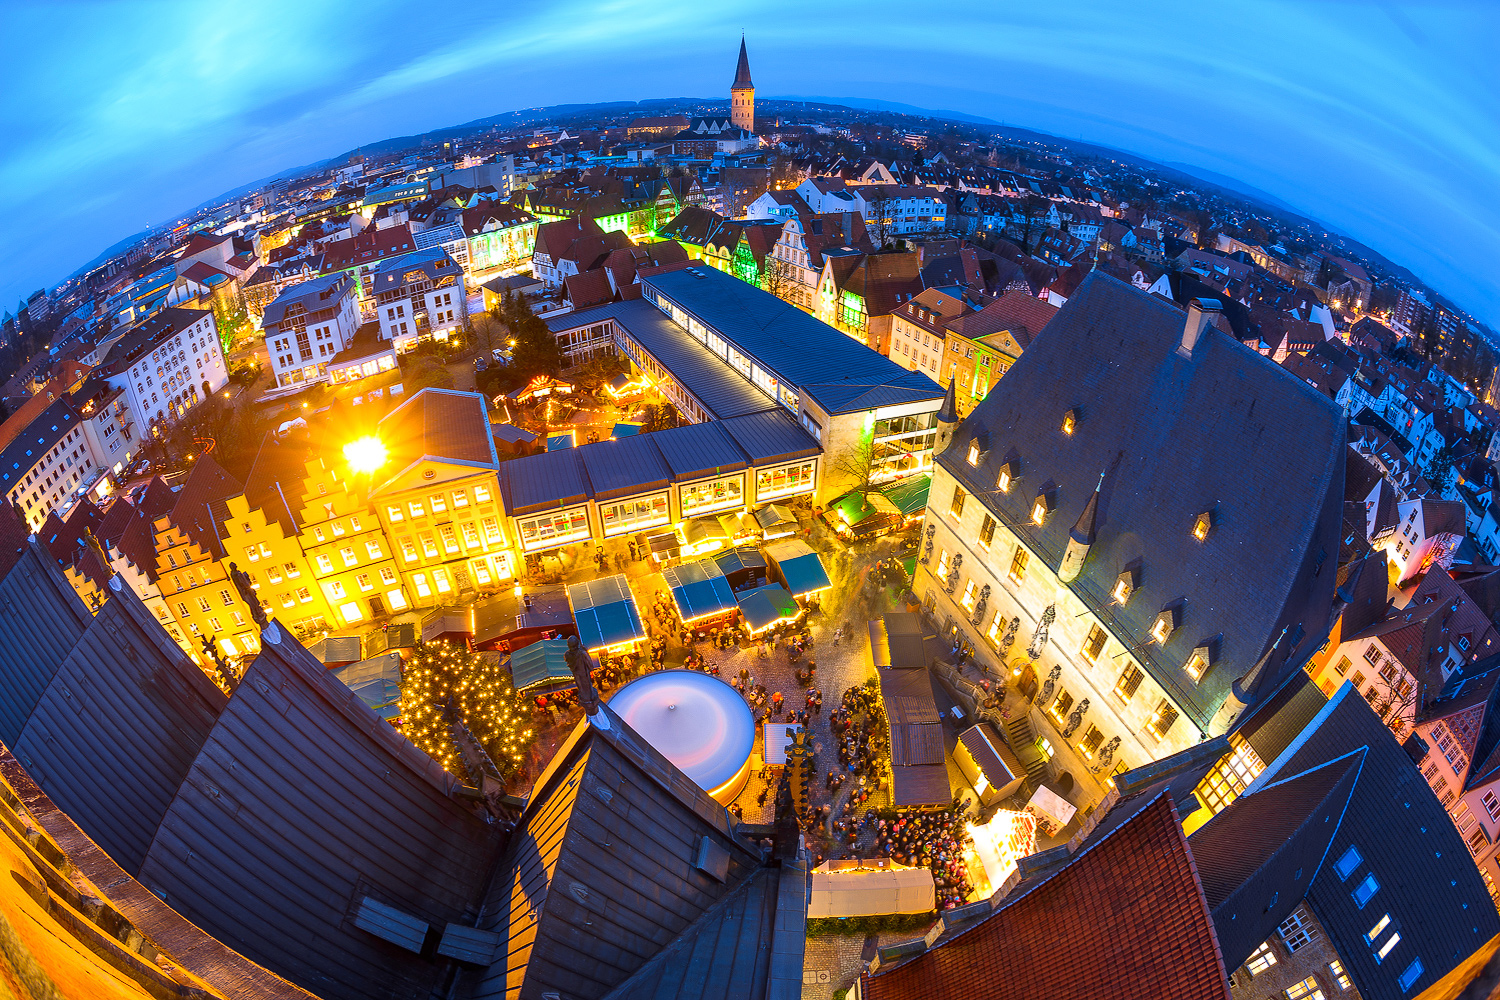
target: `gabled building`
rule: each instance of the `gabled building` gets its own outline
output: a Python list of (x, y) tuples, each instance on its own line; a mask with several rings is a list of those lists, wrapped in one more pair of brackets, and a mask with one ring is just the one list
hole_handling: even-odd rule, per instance
[(278, 386), (317, 382), (327, 380), (330, 361), (349, 345), (360, 325), (360, 316), (356, 301), (356, 282), (349, 274), (340, 272), (289, 287), (266, 307), (261, 321), (273, 373)]
[(967, 416), (1014, 363), (1057, 313), (1057, 308), (1023, 291), (1011, 290), (978, 310), (949, 319), (946, 323), (945, 351), (948, 361), (947, 380), (957, 382), (956, 400), (959, 416)]
[[(1183, 312), (1105, 275), (1092, 275), (966, 420), (944, 415), (915, 590), (950, 635), (969, 644), (991, 674), (1040, 697), (1032, 718), (1072, 775), (1089, 775), (1106, 740), (1126, 769), (1168, 755), (1220, 732), (1326, 637), (1330, 625), (1343, 507), (1344, 433), (1341, 416), (1330, 401), (1215, 328), (1201, 302)], [(1015, 648), (1000, 642), (1014, 620)]]
[(416, 608), (472, 600), (479, 592), (494, 590), (517, 573), (503, 528), (505, 512), (499, 500), (498, 461), (483, 395), (428, 388), (410, 398), (383, 418), (375, 431), (387, 449), (388, 460), (372, 479), (369, 497), (393, 550), (409, 597)]
[(112, 346), (96, 373), (119, 391), (138, 434), (157, 434), (214, 392), (219, 391), (228, 380), (228, 371), (211, 311), (171, 307), (129, 328)]
[(455, 331), (461, 331), (468, 323), (467, 299), (462, 269), (443, 249), (436, 248), (391, 259), (382, 263), (373, 275), (372, 288), (381, 338), (391, 342), (398, 352), (410, 351), (422, 340), (446, 341)]

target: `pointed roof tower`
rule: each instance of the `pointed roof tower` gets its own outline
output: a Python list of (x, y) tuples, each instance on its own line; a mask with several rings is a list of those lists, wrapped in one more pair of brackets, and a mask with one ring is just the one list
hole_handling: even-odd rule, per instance
[(751, 76), (748, 64), (748, 59), (744, 36), (742, 35), (735, 80), (732, 85), (732, 90), (743, 89), (753, 89), (754, 85)]
[(1097, 505), (1105, 474), (1102, 470), (1096, 488), (1090, 496), (1070, 534), (1058, 573), (1059, 579), (1065, 583), (1071, 582), (1077, 578), (1096, 538)]
[(937, 414), (937, 421), (954, 424), (958, 423), (960, 418), (956, 406), (956, 383), (950, 379), (942, 405)]

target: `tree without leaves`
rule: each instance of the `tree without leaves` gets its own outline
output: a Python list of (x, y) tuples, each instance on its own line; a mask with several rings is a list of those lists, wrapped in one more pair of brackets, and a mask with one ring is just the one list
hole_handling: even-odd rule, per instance
[(517, 772), (535, 735), (527, 703), (514, 691), (507, 669), (496, 659), (485, 658), (443, 641), (421, 644), (402, 669), (401, 690), (402, 729), (405, 736), (450, 772), (477, 784), (477, 776), (468, 775), (452, 737), (451, 722), (456, 718), (464, 723), (484, 747), (504, 778)]

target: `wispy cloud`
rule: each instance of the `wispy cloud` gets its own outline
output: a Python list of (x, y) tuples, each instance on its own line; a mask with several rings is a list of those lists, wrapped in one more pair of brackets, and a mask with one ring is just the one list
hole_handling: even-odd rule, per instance
[(1500, 253), (1500, 74), (1486, 48), (1500, 30), (1500, 8), (1480, 0), (1411, 4), (1253, 0), (1231, 5), (1169, 0), (1133, 5), (1087, 0), (938, 12), (883, 0), (854, 9), (788, 3), (713, 5), (676, 0), (650, 4), (569, 0), (441, 12), (386, 0), (360, 4), (266, 1), (254, 3), (67, 3), (0, 6), (0, 36), (13, 40), (0, 78), (0, 304), (61, 277), (113, 241), (235, 186), (366, 143), (518, 108), (566, 102), (720, 95), (727, 89), (738, 32), (747, 30), (759, 92), (833, 94), (950, 108), (1212, 169), (1253, 184), (1388, 255), (1482, 316), (1500, 321), (1500, 296), (1490, 264)]

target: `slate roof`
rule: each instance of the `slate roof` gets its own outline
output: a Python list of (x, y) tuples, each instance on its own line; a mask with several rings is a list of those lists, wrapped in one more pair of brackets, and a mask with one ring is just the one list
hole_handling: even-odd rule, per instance
[(645, 300), (635, 299), (572, 313), (549, 320), (548, 327), (554, 334), (581, 328), (612, 319), (661, 364), (705, 409), (711, 417), (721, 419), (776, 408), (777, 404), (686, 331)]
[(191, 541), (216, 558), (224, 559), (225, 553), (221, 543), (219, 525), (222, 519), (216, 508), (221, 511), (223, 500), (243, 494), (243, 487), (206, 453), (195, 460), (186, 480), (177, 494), (170, 516), (171, 523), (184, 532)]
[(472, 1000), (558, 995), (580, 1000), (597, 1000), (620, 988), (622, 997), (721, 997), (750, 1000), (766, 996), (767, 969), (777, 948), (793, 949), (799, 988), (803, 929), (793, 926), (795, 940), (780, 941), (768, 913), (768, 894), (761, 853), (740, 837), (730, 815), (604, 705), (608, 731), (581, 720), (537, 782), (485, 904), (485, 928), (503, 936), (494, 961), (473, 989)]
[(127, 329), (121, 338), (110, 349), (100, 374), (104, 376), (115, 375), (126, 370), (139, 359), (141, 355), (151, 350), (162, 341), (189, 327), (204, 317), (212, 314), (210, 310), (176, 307), (167, 307), (157, 314)]
[(860, 994), (867, 1000), (951, 1000), (958, 997), (1002, 997), (1006, 1000), (1098, 1000), (1102, 997), (1172, 997), (1219, 1000), (1229, 998), (1227, 973), (1220, 959), (1213, 926), (1175, 808), (1166, 794), (1158, 794), (1114, 830), (1047, 878), (1002, 900), (995, 912), (901, 965), (862, 977)]
[(300, 305), (305, 311), (304, 315), (312, 322), (333, 316), (346, 294), (353, 294), (354, 284), (353, 278), (342, 272), (336, 272), (290, 286), (266, 306), (261, 325), (278, 329), (288, 308), (294, 304)]
[(584, 502), (592, 491), (579, 456), (583, 449), (575, 448), (537, 454), (508, 461), (500, 466), (499, 474), (507, 512), (518, 515), (552, 507)]
[[(1356, 786), (1327, 856), (1332, 862), (1353, 846), (1362, 860), (1347, 879), (1340, 879), (1332, 864), (1324, 864), (1306, 897), (1362, 996), (1374, 1000), (1393, 1000), (1422, 992), (1500, 930), (1500, 917), (1457, 830), (1414, 763), (1362, 697), (1346, 681), (1301, 736), (1263, 772), (1249, 791), (1254, 795), (1278, 780), (1352, 753), (1363, 753)], [(1399, 922), (1401, 939), (1384, 961), (1378, 963), (1364, 935), (1383, 912)], [(1379, 890), (1361, 909), (1349, 892), (1369, 873), (1378, 880)], [(1406, 992), (1395, 981), (1415, 957), (1420, 958), (1424, 971)]]
[(380, 420), (379, 433), (387, 448), (389, 456), (388, 468), (396, 475), (420, 460), (427, 459), (484, 467), (494, 467), (498, 462), (490, 429), (485, 398), (481, 394), (426, 387)]
[[(1105, 473), (1098, 505), (1097, 537), (1071, 590), (1099, 615), (1198, 729), (1205, 729), (1231, 688), (1287, 628), (1294, 639), (1280, 644), (1277, 661), (1257, 679), (1262, 692), (1281, 680), (1294, 651), (1322, 644), (1333, 600), (1336, 559), (1342, 522), (1344, 427), (1338, 407), (1273, 363), (1212, 328), (1204, 332), (1188, 360), (1178, 353), (1185, 323), (1182, 311), (1106, 275), (1092, 275), (962, 425), (938, 462), (1054, 571), (1061, 561), (1070, 527)], [(1216, 659), (1196, 684), (1182, 670), (1195, 647), (1218, 637)], [(1163, 608), (1176, 603), (1181, 622), (1164, 645), (1149, 641), (1149, 629)], [(1110, 591), (1122, 570), (1134, 566), (1141, 581), (1125, 606), (1111, 606)], [(1032, 504), (1045, 489), (1054, 509), (1040, 528), (1030, 520)], [(985, 433), (989, 447), (976, 468), (965, 461), (970, 440)], [(995, 489), (1000, 467), (1010, 460), (1018, 474), (1007, 494)], [(1191, 534), (1194, 519), (1211, 511), (1212, 527), (1202, 543)], [(1075, 409), (1078, 423), (1072, 436), (1061, 432), (1064, 413)]]
[(108, 599), (63, 660), (12, 747), (35, 781), (124, 870), (137, 873), (159, 825), (227, 699), (169, 638), (133, 591), (117, 575), (106, 584)]
[(54, 446), (78, 424), (78, 417), (69, 398), (65, 395), (48, 406), (0, 452), (0, 494), (7, 493), (40, 461), (42, 456)]
[(671, 471), (649, 435), (634, 435), (619, 439), (608, 439), (575, 449), (578, 460), (584, 465), (594, 498), (602, 500), (643, 492), (653, 488), (665, 490), (672, 479)]
[(453, 796), (458, 782), (395, 731), (273, 621), (263, 636), (263, 644), (177, 793), (148, 853), (138, 878), (179, 912), (242, 954), (327, 1000), (410, 997), (435, 990), (444, 977), (444, 964), (420, 958), (355, 926), (354, 916), (366, 896), (442, 930), (448, 922), (469, 923), (498, 850), (493, 827)]
[(0, 743), (15, 747), (30, 716), (42, 698), (62, 662), (94, 619), (47, 551), (38, 543), (29, 543), (0, 583), (0, 660)]
[(1241, 796), (1191, 835), (1188, 842), (1214, 921), (1225, 967), (1236, 968), (1296, 909), (1324, 863), (1359, 776), (1363, 755), (1357, 752)]
[(893, 361), (773, 295), (709, 267), (696, 267), (645, 277), (641, 283), (663, 295), (829, 413), (841, 413), (900, 403), (941, 400), (941, 390), (925, 375), (902, 368)]
[(777, 409), (731, 418), (721, 422), (720, 426), (740, 447), (750, 459), (752, 464), (762, 464), (775, 461), (817, 456), (821, 452), (817, 442), (785, 411)]

